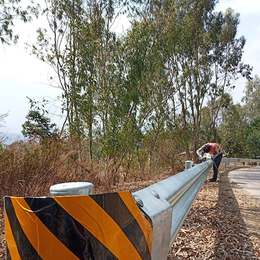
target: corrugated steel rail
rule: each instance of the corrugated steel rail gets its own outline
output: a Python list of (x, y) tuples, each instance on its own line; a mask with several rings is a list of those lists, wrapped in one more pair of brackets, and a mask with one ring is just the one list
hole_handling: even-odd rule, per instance
[(222, 163), (230, 163), (228, 162), (237, 163), (246, 163), (251, 164), (249, 163), (253, 164), (254, 163), (260, 165), (260, 159), (253, 159), (237, 158), (229, 158), (223, 157), (222, 159)]
[(152, 259), (167, 259), (167, 254), (184, 220), (190, 209), (210, 170), (213, 162), (210, 160), (204, 162), (160, 182), (134, 193), (133, 194), (137, 204), (142, 211), (151, 218), (153, 226), (152, 249)]

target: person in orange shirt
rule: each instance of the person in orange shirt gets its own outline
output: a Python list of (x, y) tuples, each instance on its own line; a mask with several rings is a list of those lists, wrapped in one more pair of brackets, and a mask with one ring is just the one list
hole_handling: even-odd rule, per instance
[(213, 163), (213, 169), (214, 173), (213, 174), (213, 178), (209, 179), (210, 182), (216, 182), (217, 179), (218, 169), (221, 162), (222, 158), (223, 155), (221, 146), (217, 143), (206, 143), (196, 151), (197, 155), (200, 157), (200, 161), (201, 160), (204, 153), (208, 153), (212, 155)]

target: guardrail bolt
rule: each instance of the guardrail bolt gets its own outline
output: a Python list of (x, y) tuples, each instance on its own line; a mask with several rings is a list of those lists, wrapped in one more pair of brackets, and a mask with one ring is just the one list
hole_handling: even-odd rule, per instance
[(139, 197), (135, 196), (134, 195), (134, 199), (137, 205), (141, 207), (143, 207), (144, 206), (143, 202)]
[(160, 199), (160, 197), (158, 193), (157, 194), (156, 190), (152, 190), (151, 192), (153, 196), (157, 198), (158, 199)]

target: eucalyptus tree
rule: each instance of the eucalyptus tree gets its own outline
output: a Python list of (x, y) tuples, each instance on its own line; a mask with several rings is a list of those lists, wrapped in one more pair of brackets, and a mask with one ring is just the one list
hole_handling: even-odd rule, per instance
[[(233, 105), (234, 106), (233, 102), (232, 97), (229, 93), (223, 93), (223, 95), (218, 97), (218, 99), (212, 104), (211, 100), (208, 100), (207, 105), (202, 108), (201, 113), (201, 132), (200, 130), (201, 136), (199, 140), (201, 144), (202, 143), (208, 142), (208, 140), (213, 140), (218, 143), (222, 143), (220, 132), (218, 130), (219, 126), (221, 128), (222, 124), (225, 124), (228, 117), (229, 110), (232, 110)], [(216, 130), (212, 131), (212, 110), (216, 110), (218, 109), (219, 110), (218, 115), (218, 117), (215, 124), (216, 124), (215, 129)], [(240, 119), (244, 122), (244, 116)]]
[(211, 131), (214, 138), (214, 133), (216, 130), (216, 125), (224, 94), (231, 89), (235, 88), (235, 81), (240, 77), (246, 77), (249, 81), (252, 68), (247, 64), (242, 63), (243, 48), (244, 48), (246, 41), (244, 37), (245, 36), (237, 37), (237, 31), (239, 23), (239, 15), (229, 8), (224, 14), (220, 12), (215, 15), (212, 21), (210, 36), (212, 38), (213, 46), (212, 52), (210, 54), (212, 61), (212, 78), (209, 91), (210, 96), (209, 99), (211, 103)]
[(168, 19), (165, 28), (165, 40), (164, 54), (166, 57), (165, 67), (169, 75), (169, 80), (172, 87), (176, 89), (177, 93), (172, 99), (174, 105), (180, 107), (179, 111), (182, 117), (181, 121), (177, 120), (173, 123), (181, 130), (185, 141), (185, 148), (186, 156), (189, 158), (190, 142), (193, 138), (193, 149), (196, 149), (199, 132), (201, 118), (200, 113), (206, 94), (211, 74), (209, 53), (212, 48), (209, 35), (209, 28), (212, 17), (215, 4), (216, 1), (192, 0), (185, 1), (172, 1), (171, 9), (168, 7), (167, 15)]
[[(257, 157), (259, 154), (259, 142), (260, 138), (259, 134), (260, 124), (260, 117), (256, 116), (251, 118), (248, 115), (247, 104), (242, 106), (241, 104), (234, 104), (231, 96), (226, 93), (216, 101), (216, 106), (219, 106), (219, 103), (221, 103), (219, 114), (216, 127), (216, 133), (218, 140), (216, 140), (222, 144), (226, 156), (239, 157), (245, 158), (252, 155)], [(210, 116), (209, 111), (203, 120), (204, 123), (205, 118)], [(211, 105), (206, 108), (210, 110)]]
[(205, 101), (210, 99), (212, 103), (211, 124), (209, 131), (215, 128), (217, 118), (221, 103), (219, 101), (219, 106), (215, 106), (214, 102), (226, 92), (232, 85), (239, 75), (249, 77), (251, 69), (249, 65), (245, 65), (241, 63), (243, 48), (245, 44), (245, 37), (236, 38), (237, 27), (239, 23), (239, 16), (229, 9), (224, 15), (222, 12), (214, 12), (216, 0), (186, 0), (182, 1), (171, 1), (172, 7), (167, 6), (168, 14), (164, 31), (165, 35), (165, 45), (164, 52), (167, 59), (165, 67), (170, 76), (169, 79), (178, 92), (173, 101), (176, 106), (180, 105), (180, 110), (182, 117), (181, 125), (178, 126), (186, 135), (185, 150), (188, 157), (190, 145), (189, 139), (192, 139), (194, 155), (198, 145), (198, 141), (200, 137), (201, 123), (201, 114)]
[[(58, 85), (62, 90), (63, 110), (66, 114), (66, 122), (68, 122), (69, 132), (71, 138), (75, 135), (79, 148), (79, 156), (81, 159), (82, 143), (82, 138), (84, 135), (84, 127), (82, 121), (81, 107), (83, 100), (82, 92), (84, 85), (84, 81), (87, 74), (87, 67), (89, 63), (85, 64), (80, 56), (82, 36), (89, 37), (91, 28), (81, 1), (63, 1), (46, 1), (46, 7), (43, 11), (47, 19), (49, 28), (39, 28), (37, 42), (33, 47), (33, 53), (38, 56), (41, 60), (50, 64), (53, 68), (58, 78)], [(82, 74), (82, 70), (86, 70), (86, 72)]]
[(258, 75), (255, 75), (255, 77), (247, 82), (245, 87), (245, 95), (242, 99), (243, 102), (245, 102), (245, 104), (244, 108), (246, 111), (247, 116), (249, 120), (253, 118), (255, 116), (260, 115), (260, 79)]
[(250, 123), (247, 124), (247, 137), (246, 142), (249, 152), (255, 157), (259, 157), (260, 155), (260, 115), (253, 117), (250, 122)]
[(116, 38), (110, 30), (111, 25), (116, 15), (117, 2), (102, 0), (97, 1), (63, 0), (46, 1), (46, 7), (44, 11), (48, 20), (49, 28), (42, 28), (38, 30), (38, 42), (33, 47), (33, 53), (53, 67), (59, 80), (58, 84), (62, 90), (63, 106), (63, 110), (66, 114), (66, 118), (68, 125), (70, 136), (76, 136), (79, 146), (80, 154), (83, 148), (82, 145), (82, 138), (87, 135), (89, 143), (89, 154), (91, 161), (93, 157), (92, 145), (93, 147), (93, 130), (96, 117), (99, 115), (103, 108), (97, 105), (101, 99), (99, 95), (104, 95), (106, 87), (106, 79), (109, 74), (107, 67), (110, 54), (110, 45), (114, 43)]
[(247, 139), (246, 130), (246, 120), (244, 112), (240, 104), (234, 104), (231, 100), (231, 102), (222, 112), (222, 120), (221, 124), (217, 128), (217, 132), (221, 139), (220, 141), (223, 147), (224, 152), (227, 157), (238, 157), (245, 158), (248, 156), (248, 152), (246, 144), (246, 137)]
[(38, 18), (39, 10), (39, 6), (32, 1), (28, 1), (28, 6), (23, 5), (25, 4), (20, 0), (1, 0), (0, 3), (0, 40), (2, 44), (7, 44), (16, 43), (19, 38), (18, 34), (14, 33), (13, 29), (15, 25), (15, 21), (29, 22), (32, 21), (33, 16)]
[(151, 15), (145, 13), (140, 17), (140, 21), (136, 21), (132, 23), (132, 27), (127, 36), (125, 41), (126, 45), (126, 52), (125, 57), (126, 67), (126, 83), (130, 117), (135, 126), (136, 140), (135, 139), (136, 146), (139, 156), (143, 157), (139, 152), (146, 152), (139, 150), (143, 142), (143, 138), (147, 133), (151, 142), (147, 142), (147, 157), (149, 161), (148, 170), (151, 173), (151, 165), (154, 149), (159, 136), (164, 128), (168, 117), (169, 107), (168, 101), (172, 94), (170, 87), (167, 80), (168, 76), (164, 68), (164, 57), (161, 50), (162, 48), (163, 38), (161, 33), (162, 27), (158, 25), (162, 23), (163, 19), (156, 19)]

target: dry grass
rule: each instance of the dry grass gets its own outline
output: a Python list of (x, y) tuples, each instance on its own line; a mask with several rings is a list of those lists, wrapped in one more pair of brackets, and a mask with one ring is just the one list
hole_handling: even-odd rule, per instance
[[(114, 189), (115, 185), (121, 185), (121, 183), (145, 180), (149, 178), (153, 178), (144, 167), (138, 167), (137, 158), (129, 160), (125, 157), (123, 161), (121, 158), (106, 160), (94, 160), (91, 162), (83, 156), (79, 159), (78, 151), (70, 149), (78, 144), (71, 144), (63, 140), (51, 140), (42, 144), (38, 142), (32, 142), (28, 143), (20, 142), (14, 143), (6, 149), (4, 153), (0, 154), (0, 181), (1, 185), (0, 196), (45, 196), (49, 195), (49, 188), (53, 185), (57, 183), (80, 181), (84, 181), (93, 183), (95, 188), (94, 192), (98, 193), (103, 192), (108, 192)], [(168, 174), (173, 174), (173, 168), (169, 168)], [(3, 200), (0, 200), (0, 206), (3, 206)], [(158, 169), (155, 170), (158, 174)]]
[(59, 142), (50, 142), (44, 145), (37, 143), (15, 143), (8, 148), (0, 157), (0, 181), (3, 188), (0, 195), (2, 196), (6, 195), (19, 196), (41, 196), (48, 195), (50, 185), (58, 182), (75, 181), (84, 175), (83, 173), (84, 169), (77, 160), (74, 159), (76, 152), (69, 150), (66, 145)]
[[(126, 176), (124, 167), (118, 167), (114, 173), (111, 167), (105, 174), (103, 162), (95, 162), (91, 164), (87, 161), (79, 161), (77, 155), (76, 151), (69, 149), (68, 144), (60, 142), (51, 142), (43, 146), (37, 143), (25, 144), (23, 143), (15, 144), (8, 149), (4, 154), (0, 155), (0, 177), (1, 189), (0, 194), (2, 198), (6, 195), (15, 196), (44, 196), (49, 195), (49, 189), (51, 185), (58, 183), (73, 181), (88, 181), (94, 184), (94, 193), (101, 193), (110, 191), (129, 190), (132, 192), (142, 189), (170, 176), (174, 174), (172, 168), (170, 168), (162, 174), (141, 176), (139, 172), (134, 169), (127, 168), (128, 172)], [(189, 213), (174, 243), (169, 252), (168, 260), (181, 259), (260, 259), (260, 234), (249, 232), (246, 224), (243, 218), (242, 210), (240, 205), (251, 200), (241, 189), (237, 189), (233, 192), (235, 186), (228, 181), (228, 172), (223, 170), (218, 183), (205, 183), (202, 188)], [(3, 200), (1, 200), (0, 219), (0, 259), (4, 259), (5, 253), (4, 222)], [(260, 217), (255, 214), (250, 222), (255, 221), (260, 222)], [(259, 205), (255, 202), (254, 207), (250, 204), (252, 210), (259, 211)], [(234, 193), (241, 195), (238, 200)]]

